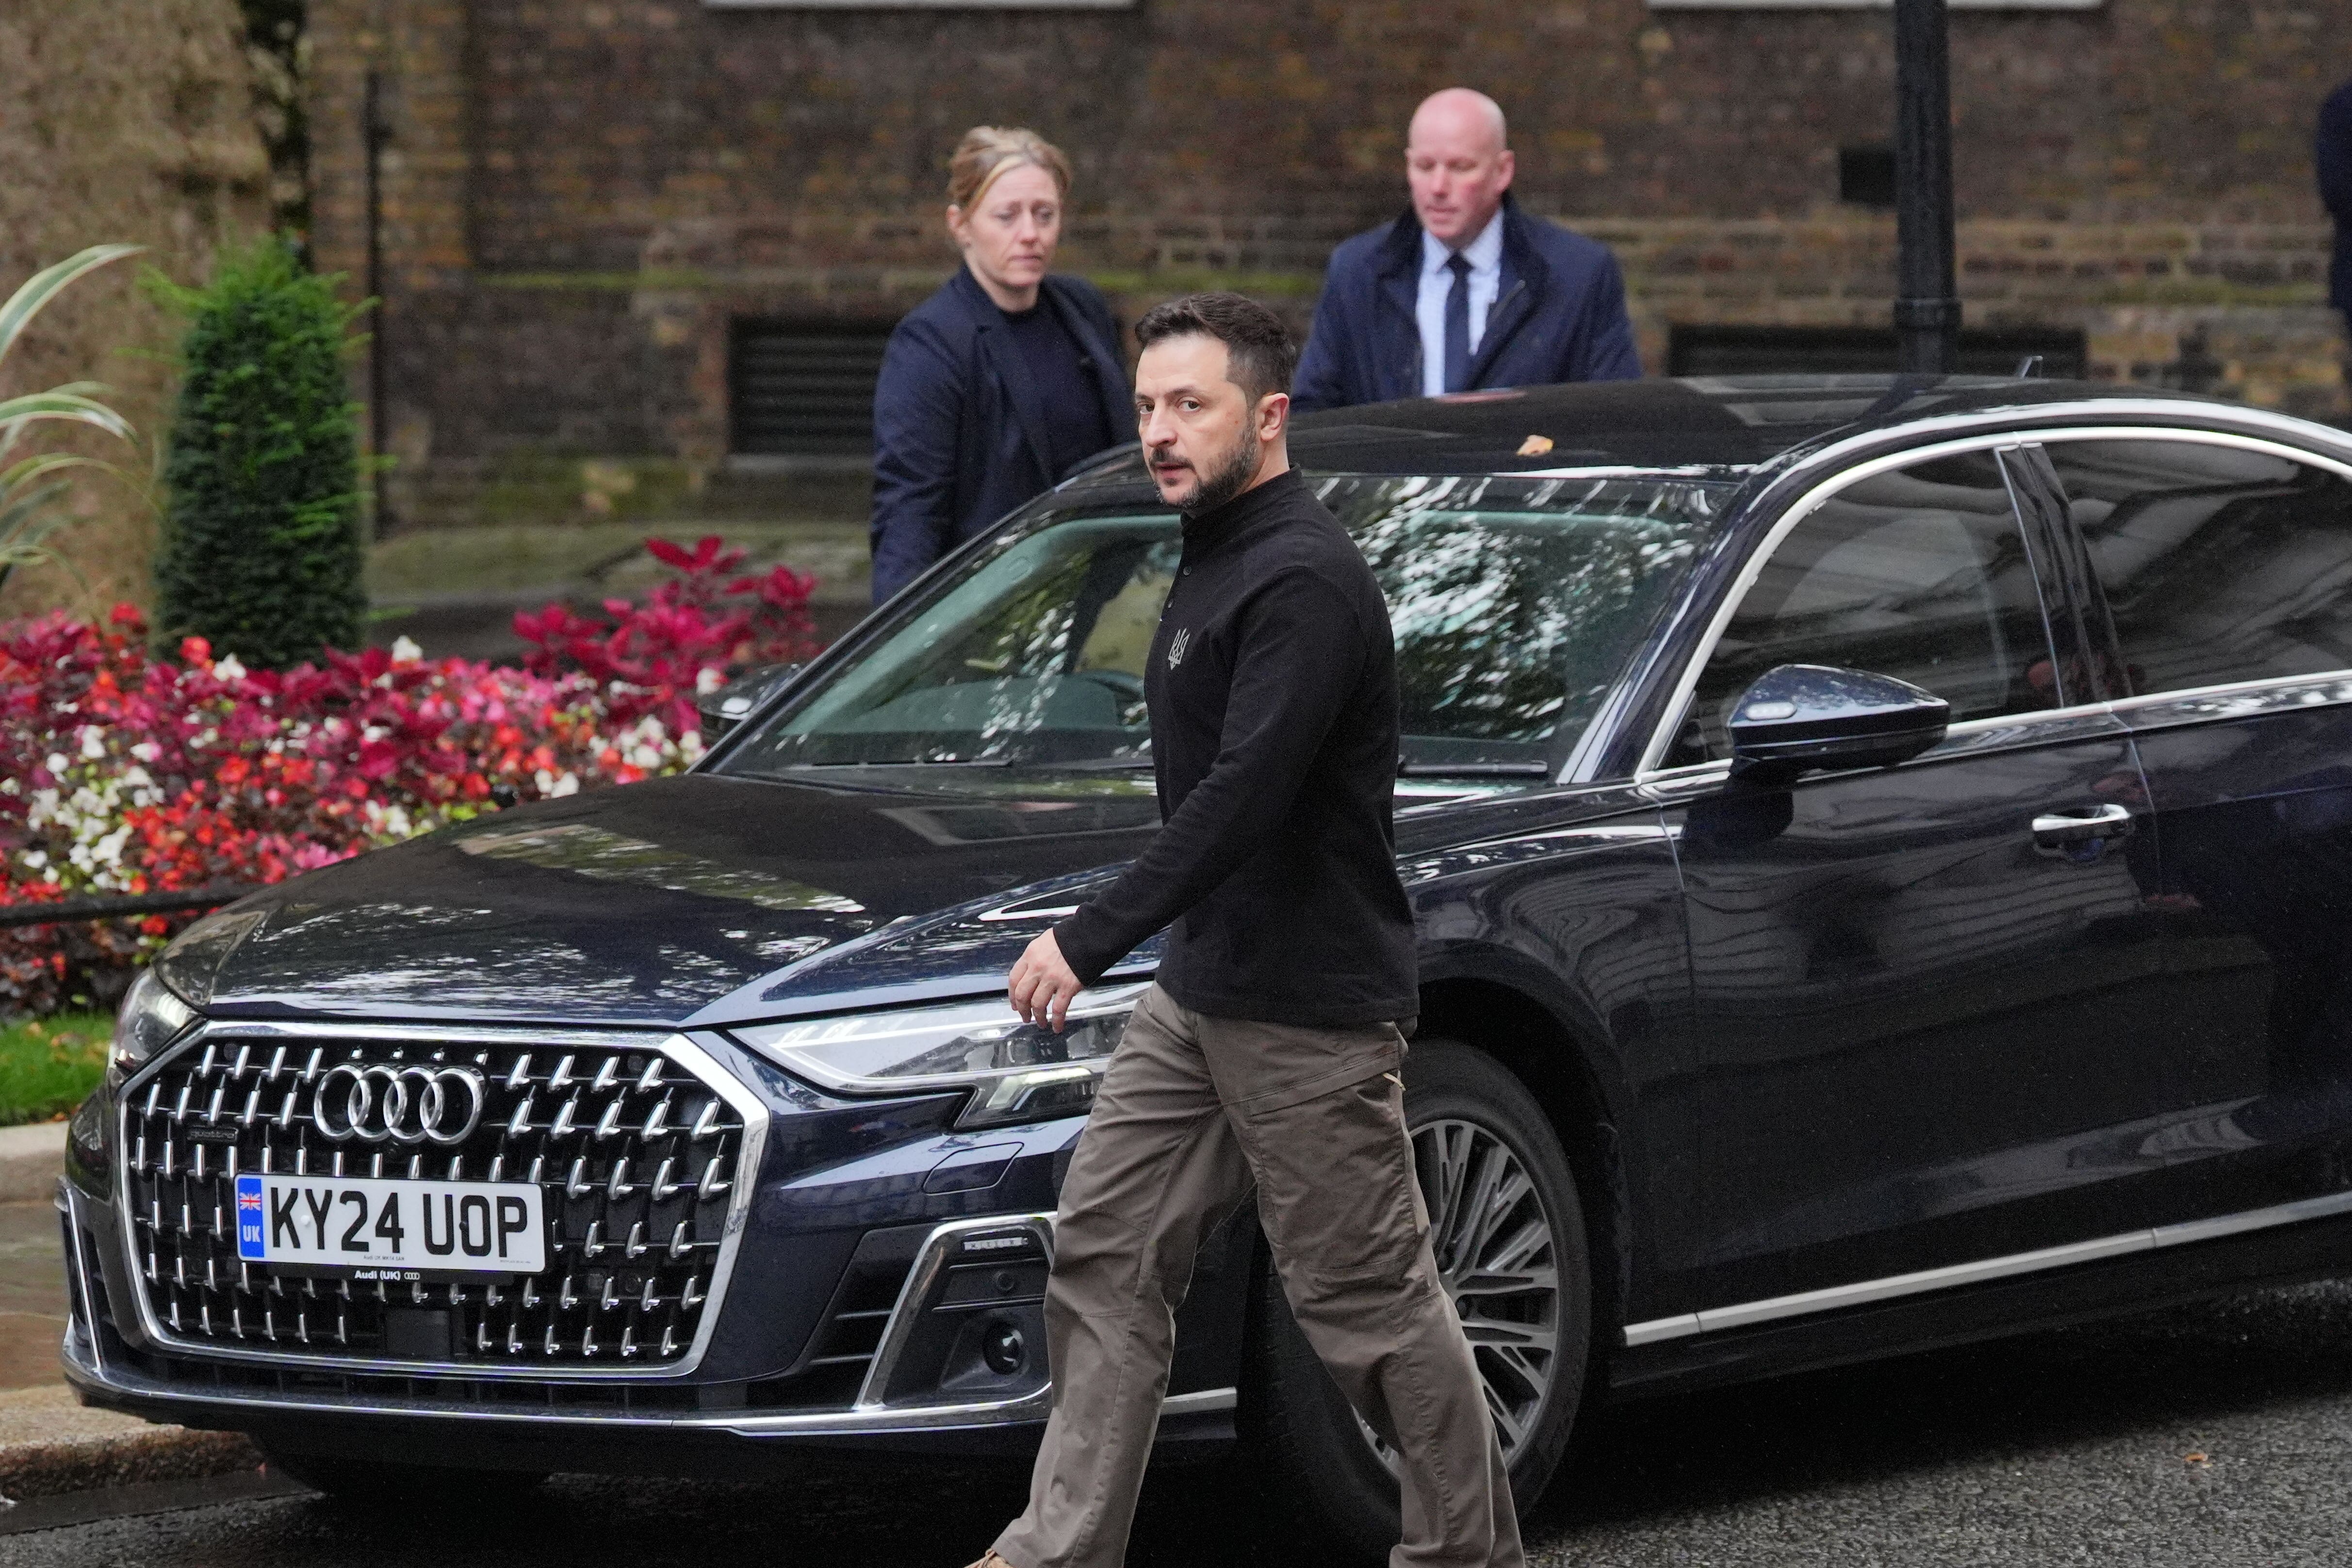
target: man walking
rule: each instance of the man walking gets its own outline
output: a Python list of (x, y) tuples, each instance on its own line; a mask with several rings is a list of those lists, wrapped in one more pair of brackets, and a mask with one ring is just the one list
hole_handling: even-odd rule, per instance
[(1383, 596), (1355, 544), (1288, 464), (1286, 437), (1294, 351), (1277, 317), (1241, 296), (1206, 293), (1161, 304), (1139, 321), (1136, 400), (1145, 456), (1161, 497), (1183, 512), (1181, 560), (1150, 652), (1146, 683), (1163, 828), (1118, 881), (1029, 946), (1011, 973), (1010, 999), (1024, 1018), (1059, 1028), (1072, 998), (1141, 940), (1173, 922), (1164, 961), (1114, 1056), (1062, 1188), (1045, 1313), (1055, 1400), (1025, 1510), (975, 1568), (1118, 1568), (1168, 1382), (1174, 1321), (1202, 1239), (1252, 1194), (1295, 1318), (1343, 1392), (1400, 1457), (1403, 1529), (1395, 1568), (1518, 1568), (1523, 1560), (1505, 1468), (1469, 1348), (1441, 1285), (1425, 1231), (1396, 1075), (1417, 1003), (1412, 922), (1393, 864), (1391, 807), (1399, 732), (1393, 646)]
[(1397, 220), (1342, 243), (1332, 257), (1292, 396), (1298, 412), (1482, 388), (1637, 378), (1641, 374), (1617, 262), (1601, 244), (1520, 212), (1508, 194), (1516, 168), (1502, 110), (1483, 93), (1458, 88), (1434, 93), (1419, 107), (1411, 122), (1406, 156), (1412, 208)]

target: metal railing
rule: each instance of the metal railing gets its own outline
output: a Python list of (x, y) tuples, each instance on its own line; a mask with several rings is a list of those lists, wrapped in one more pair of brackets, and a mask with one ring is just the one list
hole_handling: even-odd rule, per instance
[(198, 889), (73, 899), (52, 903), (0, 905), (0, 930), (34, 925), (70, 923), (158, 914), (180, 913), (211, 909), (227, 903), (256, 890), (258, 885), (218, 884)]

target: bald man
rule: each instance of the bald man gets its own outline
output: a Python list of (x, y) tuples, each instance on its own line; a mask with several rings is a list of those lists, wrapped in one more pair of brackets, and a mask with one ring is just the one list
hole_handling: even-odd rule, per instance
[(1304, 411), (1485, 388), (1635, 378), (1641, 375), (1618, 266), (1604, 245), (1521, 212), (1509, 196), (1516, 166), (1502, 109), (1483, 93), (1454, 87), (1426, 98), (1411, 121), (1405, 161), (1412, 206), (1396, 220), (1346, 241), (1335, 251), (1293, 389), (1293, 409)]

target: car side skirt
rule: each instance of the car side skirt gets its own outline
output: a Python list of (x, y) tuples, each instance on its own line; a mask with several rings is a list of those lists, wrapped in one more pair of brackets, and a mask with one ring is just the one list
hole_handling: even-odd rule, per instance
[[(2352, 1273), (2352, 1194), (2338, 1194), (2256, 1211), (1916, 1275), (1717, 1310), (1716, 1330), (1645, 1338), (1616, 1352), (1609, 1376), (1612, 1394), (1630, 1397), (1672, 1393), (1893, 1356), (2127, 1314), (2256, 1289), (2310, 1281)], [(1767, 1315), (1760, 1310), (1801, 1300), (1807, 1305)], [(2013, 1262), (2020, 1266), (2003, 1272), (1990, 1266)]]

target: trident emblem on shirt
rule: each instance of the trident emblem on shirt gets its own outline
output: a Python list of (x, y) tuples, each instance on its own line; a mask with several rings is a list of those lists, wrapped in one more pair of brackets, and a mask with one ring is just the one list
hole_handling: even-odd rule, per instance
[(1190, 636), (1190, 628), (1182, 628), (1176, 633), (1170, 645), (1167, 658), (1168, 667), (1171, 669), (1181, 665), (1187, 650)]

